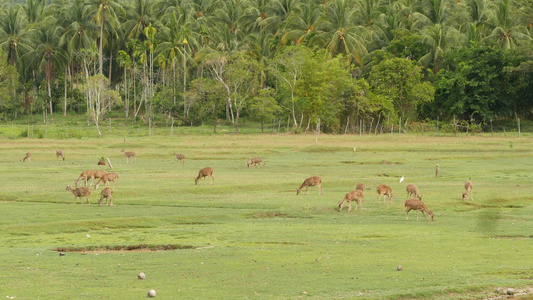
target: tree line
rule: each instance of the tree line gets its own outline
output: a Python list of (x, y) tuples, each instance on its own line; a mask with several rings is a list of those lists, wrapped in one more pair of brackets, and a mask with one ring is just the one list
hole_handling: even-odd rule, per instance
[(533, 0), (329, 0), (229, 0), (25, 0), (3, 3), (0, 10), (0, 119), (12, 120), (23, 114), (42, 114), (44, 122), (53, 121), (54, 113), (85, 113), (96, 126), (106, 114), (121, 116), (128, 122), (176, 121), (189, 125), (206, 122), (214, 125), (229, 123), (237, 133), (244, 118), (266, 124), (285, 120), (295, 132), (319, 129), (328, 132), (354, 131), (364, 124), (382, 128), (410, 120), (460, 120), (471, 123), (493, 122), (521, 116), (531, 117), (533, 110)]

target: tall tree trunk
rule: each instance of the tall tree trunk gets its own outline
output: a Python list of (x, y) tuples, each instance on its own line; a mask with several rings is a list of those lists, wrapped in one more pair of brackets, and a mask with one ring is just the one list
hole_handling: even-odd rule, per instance
[(64, 87), (64, 103), (63, 116), (66, 117), (67, 105), (67, 82), (68, 68), (69, 67), (65, 68), (65, 72)]
[(103, 39), (105, 20), (105, 9), (104, 12), (102, 14), (101, 26), (100, 35), (99, 54), (99, 74), (103, 74)]
[[(110, 49), (110, 53), (109, 68), (109, 77), (108, 75), (109, 82), (109, 86), (113, 85), (112, 84), (112, 69), (113, 57), (113, 53), (112, 49)], [(109, 107), (109, 111), (111, 111), (111, 107)]]

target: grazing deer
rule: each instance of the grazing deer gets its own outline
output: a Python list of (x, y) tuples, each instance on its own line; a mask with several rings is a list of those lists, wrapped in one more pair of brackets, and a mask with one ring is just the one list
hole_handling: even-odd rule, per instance
[(363, 183), (361, 182), (356, 185), (356, 190), (359, 190), (363, 192), (363, 194), (366, 187), (367, 186)]
[(470, 198), (473, 202), (473, 193), (472, 195), (473, 183), (470, 181), (466, 181), (464, 187), (466, 191), (462, 193), (462, 199), (464, 202), (465, 198), (467, 200)]
[(258, 163), (260, 168), (263, 164), (262, 159), (259, 157), (254, 157), (247, 161), (246, 163), (249, 169), (251, 167), (249, 166), (253, 166), (255, 167)]
[(195, 184), (196, 186), (200, 178), (210, 177), (211, 179), (211, 184), (215, 183), (214, 182), (213, 172), (213, 168), (209, 167), (205, 167), (199, 171), (198, 175), (195, 179)]
[(185, 163), (185, 155), (183, 154), (178, 154), (175, 152), (172, 154), (175, 155), (177, 159), (177, 161), (182, 161), (180, 162)]
[(27, 153), (26, 154), (26, 155), (23, 159), (22, 161), (24, 162), (27, 161), (31, 162), (31, 156), (32, 156), (30, 152), (29, 152)]
[(418, 213), (420, 210), (426, 219), (427, 219), (424, 213), (424, 212), (428, 214), (432, 220), (430, 221), (434, 221), (434, 217), (432, 212), (428, 210), (424, 203), (420, 200), (414, 199), (410, 199), (405, 201), (406, 213), (406, 220), (408, 220), (408, 214), (410, 210), (416, 210), (417, 212), (417, 222), (418, 220)]
[(322, 177), (316, 176), (312, 176), (314, 177), (307, 178), (297, 190), (297, 195), (299, 195), (299, 194), (304, 187), (305, 187), (305, 190), (304, 195), (307, 193), (309, 185), (310, 186), (317, 186), (319, 190), (319, 194), (322, 195), (321, 178)]
[[(99, 200), (99, 205), (100, 207), (102, 203), (104, 198), (106, 198), (106, 205), (111, 206), (113, 206), (113, 199), (112, 197), (113, 193), (113, 189), (109, 187), (105, 188), (104, 188), (101, 193), (101, 197)], [(109, 205), (107, 202), (109, 198)]]
[(384, 203), (385, 205), (385, 196), (388, 196), (390, 204), (392, 204), (394, 200), (394, 198), (392, 194), (392, 190), (391, 188), (387, 186), (382, 184), (383, 185), (378, 185), (377, 189), (378, 197), (378, 203), (381, 204), (380, 201), (380, 200), (383, 195)]
[(106, 172), (105, 170), (87, 170), (82, 172), (77, 180), (76, 179), (75, 185), (77, 188), (79, 180), (83, 179), (85, 182), (85, 186), (87, 186), (89, 182), (89, 179), (92, 179), (91, 186), (94, 182), (95, 183), (96, 178), (100, 178), (107, 173)]
[(422, 196), (419, 193), (417, 186), (413, 184), (408, 184), (406, 188), (408, 198), (412, 195), (416, 196), (420, 201), (422, 200)]
[(99, 159), (97, 165), (105, 165), (107, 164), (103, 161), (105, 160)]
[(104, 182), (104, 186), (108, 186), (110, 181), (114, 182), (114, 188), (118, 187), (117, 186), (118, 173), (107, 173), (100, 177), (100, 178), (97, 183), (96, 181), (95, 187), (95, 190), (97, 190), (100, 183), (100, 182)]
[(61, 157), (63, 161), (65, 160), (65, 156), (63, 154), (62, 150), (56, 150), (56, 158), (57, 158)]
[(133, 159), (136, 163), (136, 153), (133, 151), (125, 151), (123, 148), (120, 152), (125, 154), (127, 158), (127, 163), (129, 163), (129, 158), (133, 158)]
[(351, 192), (346, 194), (342, 201), (338, 204), (339, 209), (339, 213), (341, 211), (343, 207), (345, 202), (348, 202), (348, 210), (350, 213), (351, 209), (351, 201), (355, 201), (356, 204), (355, 211), (360, 204), (361, 211), (362, 209), (363, 196), (364, 197), (362, 190), (355, 190)]
[(67, 185), (65, 190), (69, 190), (70, 191), (74, 194), (75, 198), (75, 203), (77, 203), (77, 199), (79, 196), (80, 200), (80, 204), (82, 203), (81, 201), (81, 197), (84, 196), (87, 198), (87, 203), (90, 204), (90, 197), (89, 199), (90, 193), (91, 193), (90, 188), (86, 187), (73, 188), (69, 185)]

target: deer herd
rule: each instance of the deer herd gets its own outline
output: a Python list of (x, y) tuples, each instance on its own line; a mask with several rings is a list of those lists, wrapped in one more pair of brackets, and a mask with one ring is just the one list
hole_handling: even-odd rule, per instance
[[(101, 196), (98, 203), (101, 207), (104, 197), (108, 206), (113, 206), (113, 192), (117, 186), (118, 174), (112, 172), (108, 173), (104, 170), (84, 170), (75, 182), (75, 189), (68, 184), (65, 190), (71, 191), (75, 198), (75, 204), (79, 197), (82, 204), (82, 197), (86, 197), (86, 203), (90, 204), (91, 187), (94, 183), (94, 189), (97, 190), (101, 182), (106, 186), (101, 192)], [(408, 213), (412, 210), (416, 210), (417, 214), (417, 222), (419, 211), (427, 220), (426, 213), (433, 222), (435, 216), (426, 206), (418, 189), (414, 183), (406, 185), (407, 199), (404, 203), (406, 220), (408, 220)], [(345, 203), (348, 203), (348, 212), (352, 210), (351, 203), (355, 201), (355, 211), (359, 206), (362, 211), (362, 204), (366, 187), (363, 182), (357, 184), (355, 190), (345, 194), (344, 199), (337, 205), (340, 213)], [(322, 178), (318, 176), (314, 176), (306, 179), (296, 191), (296, 196), (305, 188), (304, 195), (307, 194), (309, 187), (316, 186), (319, 191), (319, 195), (322, 195)], [(387, 185), (379, 184), (376, 190), (378, 195), (377, 199), (380, 206), (382, 196), (383, 198), (383, 204), (386, 204), (385, 199), (386, 195), (391, 205), (394, 201), (394, 197), (392, 193), (392, 189)], [(196, 186), (201, 178), (209, 177), (213, 186), (214, 182), (213, 168), (209, 167), (205, 167), (200, 170), (197, 177), (193, 178)], [(469, 180), (464, 183), (465, 192), (462, 193), (462, 200), (473, 200), (473, 183)], [(248, 168), (258, 166), (260, 167), (264, 165), (263, 160), (259, 157), (254, 157), (245, 162)], [(128, 164), (131, 157), (133, 162), (136, 162), (136, 153), (133, 151), (125, 151), (123, 148), (120, 152), (125, 154)], [(185, 163), (185, 154), (172, 153), (176, 158), (178, 162)], [(56, 150), (56, 158), (60, 158), (65, 162), (65, 157), (62, 150)], [(31, 162), (32, 155), (29, 151), (22, 160), (24, 162)], [(84, 186), (77, 187), (80, 180), (83, 180)], [(115, 185), (112, 189), (110, 186), (110, 181)]]

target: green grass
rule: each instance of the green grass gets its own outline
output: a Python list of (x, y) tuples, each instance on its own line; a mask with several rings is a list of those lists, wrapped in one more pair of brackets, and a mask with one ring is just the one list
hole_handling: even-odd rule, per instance
[[(0, 298), (12, 296), (21, 299), (140, 299), (153, 287), (161, 299), (256, 298), (264, 299), (401, 298), (462, 299), (490, 297), (495, 287), (532, 287), (533, 216), (533, 143), (527, 134), (521, 138), (481, 136), (389, 135), (374, 136), (320, 135), (315, 146), (315, 135), (257, 134), (233, 135), (201, 133), (198, 128), (169, 135), (148, 136), (118, 132), (99, 137), (10, 138), (11, 125), (0, 127), (5, 137), (0, 139), (0, 271)], [(101, 156), (109, 157), (119, 177), (113, 207), (98, 207), (99, 191), (93, 191), (90, 204), (74, 204), (74, 196), (64, 188), (75, 181), (84, 169), (98, 169), (97, 162)], [(435, 214), (435, 222), (417, 221), (414, 211), (407, 222), (404, 215), (405, 185), (416, 183), (426, 204)], [(337, 205), (346, 193), (354, 189), (358, 181), (367, 185), (362, 211), (338, 212)], [(296, 195), (296, 190), (306, 177), (322, 176), (323, 196), (313, 186), (306, 195)], [(392, 186), (395, 204), (377, 205), (377, 184)], [(204, 166), (214, 167), (215, 185), (202, 179), (196, 187), (193, 179)], [(464, 181), (470, 178), (474, 183), (474, 202), (461, 202)], [(266, 164), (261, 168), (247, 168), (244, 161), (253, 156), (261, 156)], [(122, 149), (137, 151), (137, 162), (127, 164)], [(177, 163), (172, 152), (185, 153), (186, 164)], [(64, 163), (55, 157), (55, 149), (62, 149), (66, 157)], [(31, 163), (20, 162), (27, 151), (32, 153)], [(89, 249), (94, 251), (57, 253), (61, 250)], [(437, 162), (440, 166), (440, 178), (433, 178)], [(147, 273), (144, 282), (136, 279), (139, 272)], [(169, 245), (172, 251), (151, 251)], [(72, 131), (81, 131), (79, 124), (72, 127)], [(407, 179), (404, 183), (397, 182), (402, 175)]]

